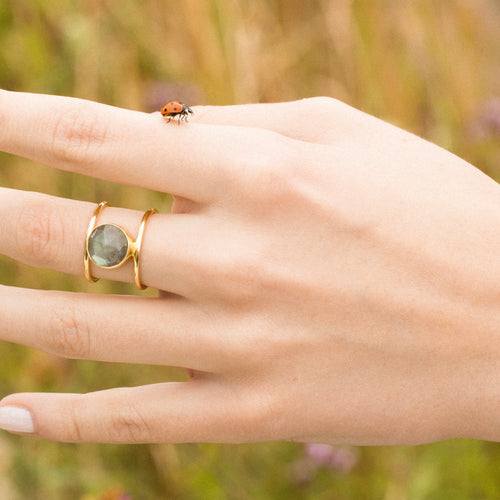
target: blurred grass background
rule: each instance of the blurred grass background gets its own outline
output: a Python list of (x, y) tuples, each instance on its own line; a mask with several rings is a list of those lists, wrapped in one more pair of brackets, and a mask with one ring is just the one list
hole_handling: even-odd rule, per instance
[[(331, 95), (425, 137), (465, 158), (500, 181), (500, 3), (496, 0), (256, 0), (140, 0), (0, 0), (0, 87), (12, 90), (71, 95), (144, 111), (156, 110), (169, 99), (179, 99), (191, 104), (225, 104), (292, 100), (315, 95)], [(385, 499), (500, 499), (500, 444), (459, 440), (409, 448), (315, 448), (286, 443), (228, 446), (206, 444), (133, 446), (59, 444), (0, 433), (0, 499), (102, 500), (177, 499)], [(121, 385), (135, 385), (184, 377), (174, 369), (64, 360), (12, 344), (0, 343), (0, 395), (21, 391), (89, 391)], [(168, 212), (171, 201), (168, 195), (96, 181), (0, 153), (0, 185), (93, 201), (109, 200), (112, 204), (147, 210), (151, 205)], [(137, 293), (130, 285), (100, 282), (92, 287), (82, 278), (29, 268), (2, 257), (0, 261), (0, 281), (6, 285), (100, 292)]]

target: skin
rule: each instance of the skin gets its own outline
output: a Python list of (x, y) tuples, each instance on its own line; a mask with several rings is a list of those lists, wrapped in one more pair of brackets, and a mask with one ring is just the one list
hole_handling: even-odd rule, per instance
[[(242, 442), (288, 440), (374, 445), (417, 444), (455, 437), (500, 440), (500, 191), (497, 184), (473, 166), (436, 146), (330, 98), (315, 98), (289, 103), (195, 108), (188, 124), (169, 126), (159, 113), (146, 114), (71, 98), (0, 91), (0, 149), (62, 169), (108, 180), (172, 193), (175, 197), (172, 214), (152, 215), (145, 232), (141, 260), (142, 283), (160, 290), (158, 298), (99, 295), (0, 287), (0, 338), (71, 358), (187, 367), (191, 380), (83, 394), (13, 394), (3, 399), (0, 405), (24, 408), (32, 414), (35, 436), (68, 442)], [(96, 204), (0, 188), (0, 253), (27, 264), (83, 276), (82, 258), (85, 233)], [(103, 211), (99, 223), (114, 222), (135, 235), (143, 212), (113, 206)], [(94, 277), (133, 282), (131, 263), (113, 271), (92, 267)]]

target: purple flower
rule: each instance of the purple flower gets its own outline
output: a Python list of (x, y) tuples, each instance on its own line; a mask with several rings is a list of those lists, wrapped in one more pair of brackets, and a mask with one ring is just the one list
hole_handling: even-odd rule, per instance
[(326, 444), (312, 443), (304, 444), (305, 455), (310, 461), (318, 466), (326, 467), (341, 473), (346, 473), (352, 470), (359, 461), (359, 455), (356, 449), (352, 447), (336, 447)]
[(477, 117), (470, 125), (469, 129), (473, 138), (477, 140), (487, 140), (496, 137), (500, 137), (500, 97), (492, 97), (484, 103), (479, 112)]

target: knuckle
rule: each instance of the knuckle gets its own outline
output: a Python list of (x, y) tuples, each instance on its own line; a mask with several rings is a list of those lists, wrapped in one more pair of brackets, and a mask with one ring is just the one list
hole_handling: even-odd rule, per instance
[(65, 237), (63, 216), (57, 207), (43, 200), (27, 202), (23, 207), (19, 213), (14, 227), (16, 245), (22, 259), (30, 264), (32, 263), (44, 267), (48, 267), (57, 258), (64, 247), (64, 239)]
[(57, 159), (63, 162), (91, 164), (97, 160), (97, 153), (105, 141), (108, 134), (108, 127), (106, 121), (100, 117), (88, 106), (81, 103), (74, 103), (62, 110), (56, 120), (52, 140), (52, 150)]
[(251, 309), (257, 304), (261, 304), (265, 297), (279, 294), (286, 282), (286, 277), (284, 277), (279, 264), (277, 266), (272, 256), (272, 249), (264, 247), (256, 250), (255, 255), (246, 256), (221, 264), (217, 270), (217, 276), (214, 277), (219, 291), (221, 291), (225, 301), (229, 301), (236, 306)]
[(249, 158), (247, 161), (240, 191), (243, 198), (250, 198), (254, 205), (255, 213), (267, 214), (269, 210), (281, 203), (287, 203), (295, 190), (294, 166), (297, 161), (298, 152), (295, 144), (289, 138), (278, 138), (279, 144), (263, 148), (258, 158)]
[(266, 433), (266, 427), (270, 428), (274, 426), (278, 432), (283, 432), (282, 429), (278, 429), (280, 426), (276, 424), (280, 419), (280, 413), (281, 409), (278, 400), (272, 392), (266, 391), (256, 387), (250, 390), (244, 397), (239, 400), (238, 404), (245, 428), (259, 428), (262, 432)]
[(64, 424), (63, 428), (64, 436), (63, 440), (67, 442), (77, 443), (83, 441), (83, 438), (80, 425), (81, 405), (83, 402), (82, 396), (76, 394), (73, 399), (69, 401), (65, 413)]
[(302, 99), (299, 104), (307, 115), (311, 115), (311, 112), (315, 113), (334, 112), (338, 110), (340, 106), (345, 106), (342, 102), (334, 98), (326, 96), (318, 96)]
[(49, 340), (49, 350), (56, 354), (71, 358), (89, 358), (91, 350), (91, 336), (87, 317), (81, 310), (77, 310), (74, 304), (64, 303), (60, 307), (51, 314), (51, 320)]
[(259, 173), (260, 183), (260, 188), (259, 192), (268, 210), (270, 204), (273, 206), (278, 206), (291, 200), (295, 189), (293, 180), (290, 170), (274, 165), (269, 168), (262, 168)]
[(110, 441), (118, 443), (143, 443), (152, 441), (152, 434), (146, 418), (142, 414), (134, 405), (132, 405), (126, 408), (120, 408), (117, 413), (113, 413), (111, 416), (110, 431)]
[(223, 295), (234, 303), (248, 303), (261, 294), (265, 279), (263, 275), (265, 271), (252, 259), (238, 258), (232, 259), (226, 258), (225, 261), (214, 266), (216, 273), (216, 279), (223, 290)]
[(309, 191), (307, 180), (301, 171), (297, 169), (291, 163), (284, 168), (279, 166), (270, 168), (263, 168), (259, 174), (259, 189), (252, 192), (254, 208), (253, 217), (266, 221), (276, 218), (281, 219), (284, 213), (290, 214), (307, 205), (307, 199)]

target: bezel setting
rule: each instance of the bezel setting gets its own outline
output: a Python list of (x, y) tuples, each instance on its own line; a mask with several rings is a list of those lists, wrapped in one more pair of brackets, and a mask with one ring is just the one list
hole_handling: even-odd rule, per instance
[[(134, 247), (134, 242), (130, 234), (125, 229), (118, 225), (110, 223), (105, 223), (97, 226), (92, 230), (87, 240), (87, 250), (90, 260), (98, 267), (106, 269), (115, 269), (122, 266), (132, 256)], [(99, 231), (103, 231), (107, 227), (113, 228), (119, 232), (123, 237), (122, 243), (126, 243), (126, 249), (124, 253), (120, 249), (116, 249), (116, 251), (124, 254), (119, 261), (110, 265), (101, 263), (107, 259), (105, 256), (99, 256), (96, 251), (93, 251), (92, 244), (93, 238)]]
[[(104, 208), (109, 207), (108, 202), (102, 201), (95, 209), (88, 226), (87, 230), (83, 256), (84, 274), (86, 278), (89, 282), (95, 282), (100, 279), (93, 276), (90, 267), (91, 262), (98, 267), (104, 269), (114, 269), (120, 267), (126, 263), (129, 259), (133, 259), (133, 265), (134, 281), (136, 285), (141, 291), (148, 287), (142, 283), (141, 279), (139, 262), (142, 243), (146, 224), (150, 216), (158, 213), (156, 209), (152, 208), (148, 210), (143, 214), (139, 227), (137, 236), (135, 241), (131, 236), (127, 230), (117, 224), (109, 223), (100, 224), (96, 226), (97, 219)], [(96, 260), (95, 255), (91, 255), (89, 245), (95, 232), (106, 226), (112, 227), (119, 230), (126, 240), (127, 246), (126, 251), (120, 261), (113, 261), (111, 265), (106, 265), (103, 261), (106, 257)], [(121, 248), (125, 247), (122, 240)]]

